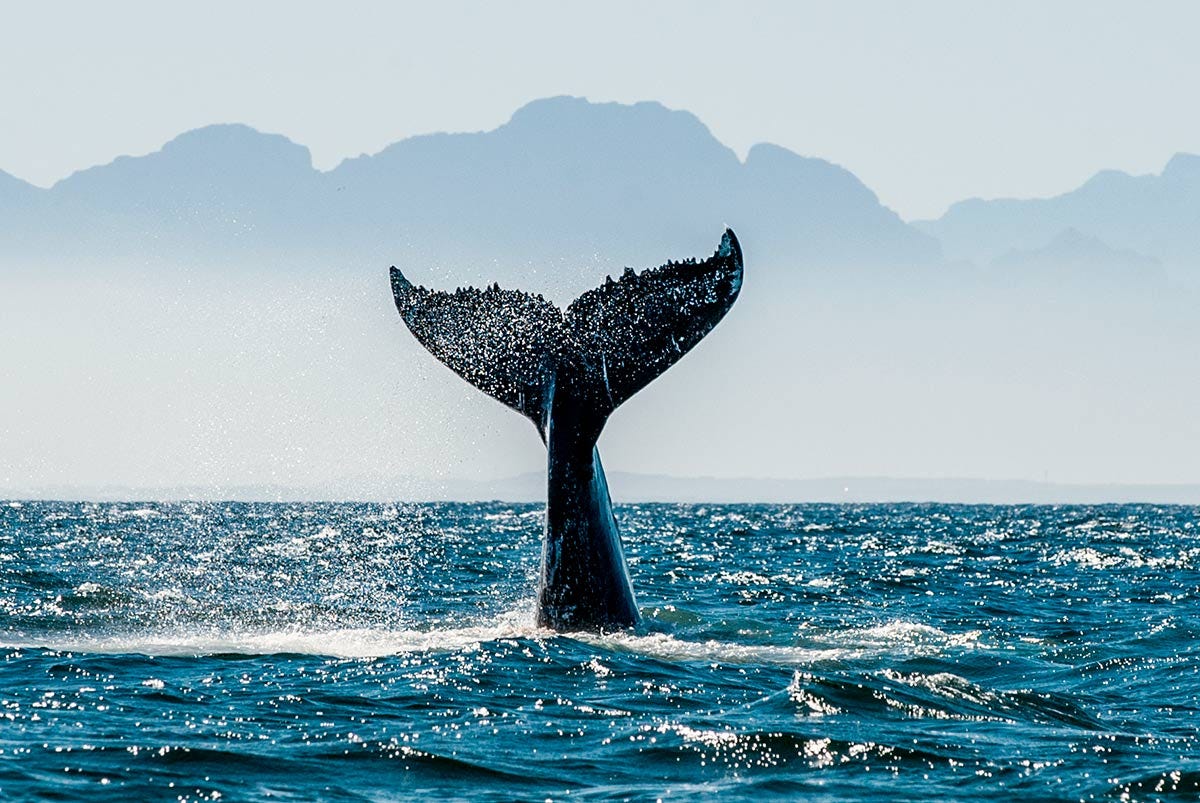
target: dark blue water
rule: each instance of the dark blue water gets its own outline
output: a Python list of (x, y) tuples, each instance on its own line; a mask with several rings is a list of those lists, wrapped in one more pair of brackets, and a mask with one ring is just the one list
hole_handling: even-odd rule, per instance
[(563, 636), (537, 630), (532, 624), (541, 509), (523, 505), (171, 504), (10, 503), (0, 513), (0, 799), (293, 800), (367, 801), (421, 799), (1191, 800), (1200, 795), (1200, 519), (1195, 508), (1130, 507), (786, 506), (626, 506), (619, 511), (645, 626), (632, 634)]

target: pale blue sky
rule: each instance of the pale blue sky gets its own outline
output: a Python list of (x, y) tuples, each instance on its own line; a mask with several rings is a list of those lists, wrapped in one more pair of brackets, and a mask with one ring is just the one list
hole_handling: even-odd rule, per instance
[(694, 2), (339, 4), (205, 2), (184, 9), (173, 3), (7, 4), (0, 50), (0, 168), (43, 187), (79, 168), (153, 150), (181, 131), (215, 122), (237, 121), (286, 135), (310, 148), (320, 169), (418, 132), (492, 129), (528, 100), (561, 93), (626, 102), (649, 99), (695, 112), (721, 140), (742, 154), (757, 141), (770, 141), (847, 166), (906, 218), (932, 217), (963, 196), (1039, 196), (1070, 190), (1101, 167), (1155, 173), (1176, 150), (1200, 152), (1199, 56), (1200, 3), (1020, 2), (698, 3)]

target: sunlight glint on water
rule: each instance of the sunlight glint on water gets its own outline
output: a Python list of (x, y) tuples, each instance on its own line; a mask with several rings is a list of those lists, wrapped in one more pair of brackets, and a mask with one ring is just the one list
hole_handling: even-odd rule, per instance
[(1194, 508), (1126, 507), (788, 506), (638, 505), (619, 510), (644, 625), (634, 633), (557, 635), (533, 626), (541, 509), (525, 505), (199, 504), (156, 505), (24, 502), (0, 506), (0, 797), (21, 799), (53, 787), (67, 797), (380, 800), (420, 798), (527, 799), (945, 798), (1186, 799), (1200, 793), (1198, 624), (1200, 528)]

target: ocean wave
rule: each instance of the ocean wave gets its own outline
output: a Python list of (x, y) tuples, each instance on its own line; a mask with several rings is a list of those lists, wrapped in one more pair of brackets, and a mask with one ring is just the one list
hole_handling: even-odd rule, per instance
[(807, 638), (804, 645), (757, 645), (718, 640), (689, 640), (667, 633), (643, 633), (628, 631), (605, 634), (559, 633), (535, 626), (531, 609), (523, 606), (486, 623), (462, 627), (394, 629), (388, 628), (296, 629), (243, 631), (68, 635), (38, 640), (0, 640), (0, 646), (24, 649), (34, 648), (76, 653), (120, 654), (125, 653), (157, 656), (254, 655), (293, 654), (348, 658), (374, 658), (413, 652), (449, 652), (477, 649), (488, 643), (521, 639), (544, 641), (562, 637), (597, 648), (667, 661), (691, 661), (788, 666), (885, 656), (907, 657), (936, 655), (951, 650), (983, 648), (979, 630), (955, 634), (917, 623), (898, 621), (865, 628), (850, 628)]

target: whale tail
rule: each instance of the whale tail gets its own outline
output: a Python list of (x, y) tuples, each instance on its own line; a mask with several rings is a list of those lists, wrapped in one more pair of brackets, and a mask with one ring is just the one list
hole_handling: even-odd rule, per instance
[(628, 267), (623, 275), (581, 295), (564, 312), (543, 297), (492, 286), (483, 290), (468, 288), (451, 293), (433, 291), (411, 284), (396, 267), (391, 267), (391, 282), (397, 309), (415, 338), (438, 359), (477, 388), (530, 419), (545, 439), (555, 389), (569, 387), (575, 395), (590, 399), (601, 426), (613, 410), (681, 358), (715, 326), (733, 304), (741, 287), (743, 270), (741, 249), (732, 230), (726, 230), (717, 251), (708, 260), (673, 262), (638, 273)]
[(694, 347), (728, 311), (741, 289), (742, 254), (734, 233), (727, 229), (715, 254), (705, 261), (674, 262), (639, 273), (627, 268), (623, 275), (579, 296), (564, 312), (541, 297), (497, 287), (436, 292), (413, 285), (393, 266), (391, 280), (397, 308), (411, 332), (432, 354), (473, 385), (533, 421), (547, 447), (547, 501), (537, 623), (562, 631), (633, 626), (640, 621), (596, 440), (610, 413)]

